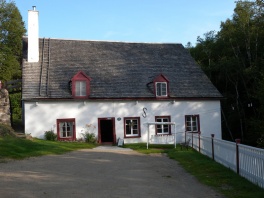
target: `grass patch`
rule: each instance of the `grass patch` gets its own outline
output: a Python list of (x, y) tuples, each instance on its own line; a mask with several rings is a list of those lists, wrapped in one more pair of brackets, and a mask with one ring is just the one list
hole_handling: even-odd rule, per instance
[(72, 151), (80, 149), (93, 148), (97, 145), (96, 144), (92, 144), (72, 142), (65, 142), (49, 141), (37, 139), (30, 140), (18, 138), (8, 137), (2, 137), (4, 138), (0, 138), (0, 162), (4, 160), (5, 159), (22, 159), (30, 157), (46, 155), (53, 154), (61, 154)]
[(126, 144), (122, 147), (126, 148), (130, 148), (137, 151), (138, 152), (145, 154), (158, 153), (164, 153), (168, 150), (170, 150), (174, 148), (174, 145), (155, 145), (151, 144), (149, 145), (149, 149), (147, 149), (146, 143), (139, 143), (135, 144)]
[(220, 164), (192, 149), (187, 150), (185, 149), (181, 150), (179, 145), (175, 150), (173, 145), (150, 145), (148, 151), (146, 148), (146, 143), (142, 144), (127, 144), (124, 146), (133, 149), (141, 153), (149, 154), (150, 153), (167, 153), (168, 157), (175, 160), (188, 172), (196, 177), (200, 182), (204, 184), (212, 187), (227, 197), (232, 198), (252, 198), (250, 197), (259, 198), (263, 198), (264, 193), (264, 189), (261, 188), (255, 185), (244, 178), (236, 174), (236, 173)]

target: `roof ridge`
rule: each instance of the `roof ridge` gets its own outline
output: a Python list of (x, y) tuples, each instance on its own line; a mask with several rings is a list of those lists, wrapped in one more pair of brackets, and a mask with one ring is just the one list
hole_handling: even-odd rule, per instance
[[(178, 45), (182, 45), (182, 43), (164, 42), (148, 42), (132, 41), (120, 41), (104, 40), (93, 40), (79, 39), (63, 38), (59, 38), (43, 37), (39, 37), (39, 39), (48, 38), (52, 40), (56, 40), (71, 41), (85, 41), (90, 42), (88, 41), (93, 42), (101, 42), (118, 43), (123, 43), (140, 44), (155, 44), (155, 45), (159, 44)], [(28, 36), (23, 36), (23, 38), (28, 38)]]

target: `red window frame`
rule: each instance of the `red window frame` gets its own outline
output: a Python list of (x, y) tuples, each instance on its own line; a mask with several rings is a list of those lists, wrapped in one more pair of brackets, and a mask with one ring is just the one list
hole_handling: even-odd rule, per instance
[[(75, 118), (69, 118), (65, 119), (57, 119), (57, 138), (60, 142), (62, 140), (65, 141), (75, 141), (76, 139), (76, 135)], [(72, 136), (68, 137), (61, 137), (60, 124), (61, 123), (63, 122), (66, 123), (72, 123)]]
[[(196, 133), (200, 132), (200, 118), (199, 114), (195, 114), (197, 115), (185, 115), (185, 131), (188, 132), (192, 133)], [(193, 128), (194, 126), (192, 125), (194, 121), (196, 122), (196, 126), (195, 126), (197, 129), (198, 130), (193, 130)], [(188, 127), (191, 127), (191, 129), (192, 130), (188, 130)], [(188, 118), (191, 118), (190, 122), (188, 119)], [(189, 121), (191, 124), (191, 126), (190, 126)]]
[[(155, 125), (155, 134), (158, 135), (171, 135), (171, 125), (167, 125), (168, 127), (169, 132), (167, 133), (158, 133), (158, 125)], [(171, 116), (155, 116), (155, 122), (157, 122), (157, 119), (166, 119), (164, 118), (168, 119), (168, 122), (171, 122)], [(163, 127), (164, 127), (164, 125), (160, 125)]]
[[(141, 137), (141, 132), (140, 121), (140, 117), (124, 117), (124, 137), (127, 138), (136, 138)], [(130, 135), (127, 135), (126, 130), (126, 120), (137, 120), (137, 126), (138, 134), (136, 135), (132, 135), (134, 134)]]

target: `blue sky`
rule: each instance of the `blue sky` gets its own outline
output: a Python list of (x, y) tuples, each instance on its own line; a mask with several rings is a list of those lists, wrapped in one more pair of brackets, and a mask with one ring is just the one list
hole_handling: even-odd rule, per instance
[(22, 16), (27, 29), (27, 13), (34, 4), (39, 12), (40, 37), (53, 38), (92, 40), (120, 41), (135, 42), (181, 43), (185, 46), (189, 40), (194, 45), (196, 42), (197, 36), (201, 36), (205, 33), (212, 30), (219, 31), (221, 21), (225, 21), (227, 18), (231, 18), (235, 7), (234, 0), (14, 0)]

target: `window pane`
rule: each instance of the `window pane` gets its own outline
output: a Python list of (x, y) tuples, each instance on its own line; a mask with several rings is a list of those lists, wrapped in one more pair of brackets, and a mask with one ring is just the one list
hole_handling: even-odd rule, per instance
[[(159, 134), (169, 134), (170, 132), (170, 126), (168, 125), (156, 125), (156, 133)], [(156, 122), (168, 122), (170, 121), (169, 117), (166, 117), (162, 118), (156, 118)]]
[(126, 128), (126, 134), (131, 134), (131, 130), (129, 125), (127, 125)]
[(126, 135), (131, 136), (135, 136), (139, 134), (139, 130), (138, 121), (137, 119), (125, 119), (125, 126), (126, 124), (125, 129), (126, 130), (125, 133)]
[(76, 96), (80, 96), (80, 81), (76, 81), (76, 86), (75, 91), (76, 93), (75, 92)]
[(162, 83), (162, 95), (165, 96), (167, 95), (166, 84), (167, 83)]
[(197, 115), (193, 116), (194, 115), (188, 115), (190, 116), (186, 116), (186, 131), (194, 132), (198, 132), (198, 128), (199, 122), (198, 124), (199, 119), (198, 121), (198, 117)]
[(163, 131), (164, 133), (168, 133), (169, 131), (169, 126), (168, 125), (164, 125), (163, 127)]
[(86, 96), (86, 82), (85, 81), (81, 81), (81, 87), (80, 92), (81, 96)]
[(136, 129), (134, 129), (133, 132), (133, 134), (138, 134), (138, 130)]
[(76, 94), (75, 92), (76, 96), (86, 96), (86, 81), (76, 81), (76, 85), (75, 90)]
[(163, 122), (169, 122), (169, 119), (167, 118), (163, 118)]
[(73, 133), (73, 123), (71, 122), (61, 122), (60, 124), (59, 122), (60, 136), (63, 138), (71, 137)]
[(164, 83), (156, 83), (156, 95), (159, 96), (167, 96), (167, 83), (163, 82)]

